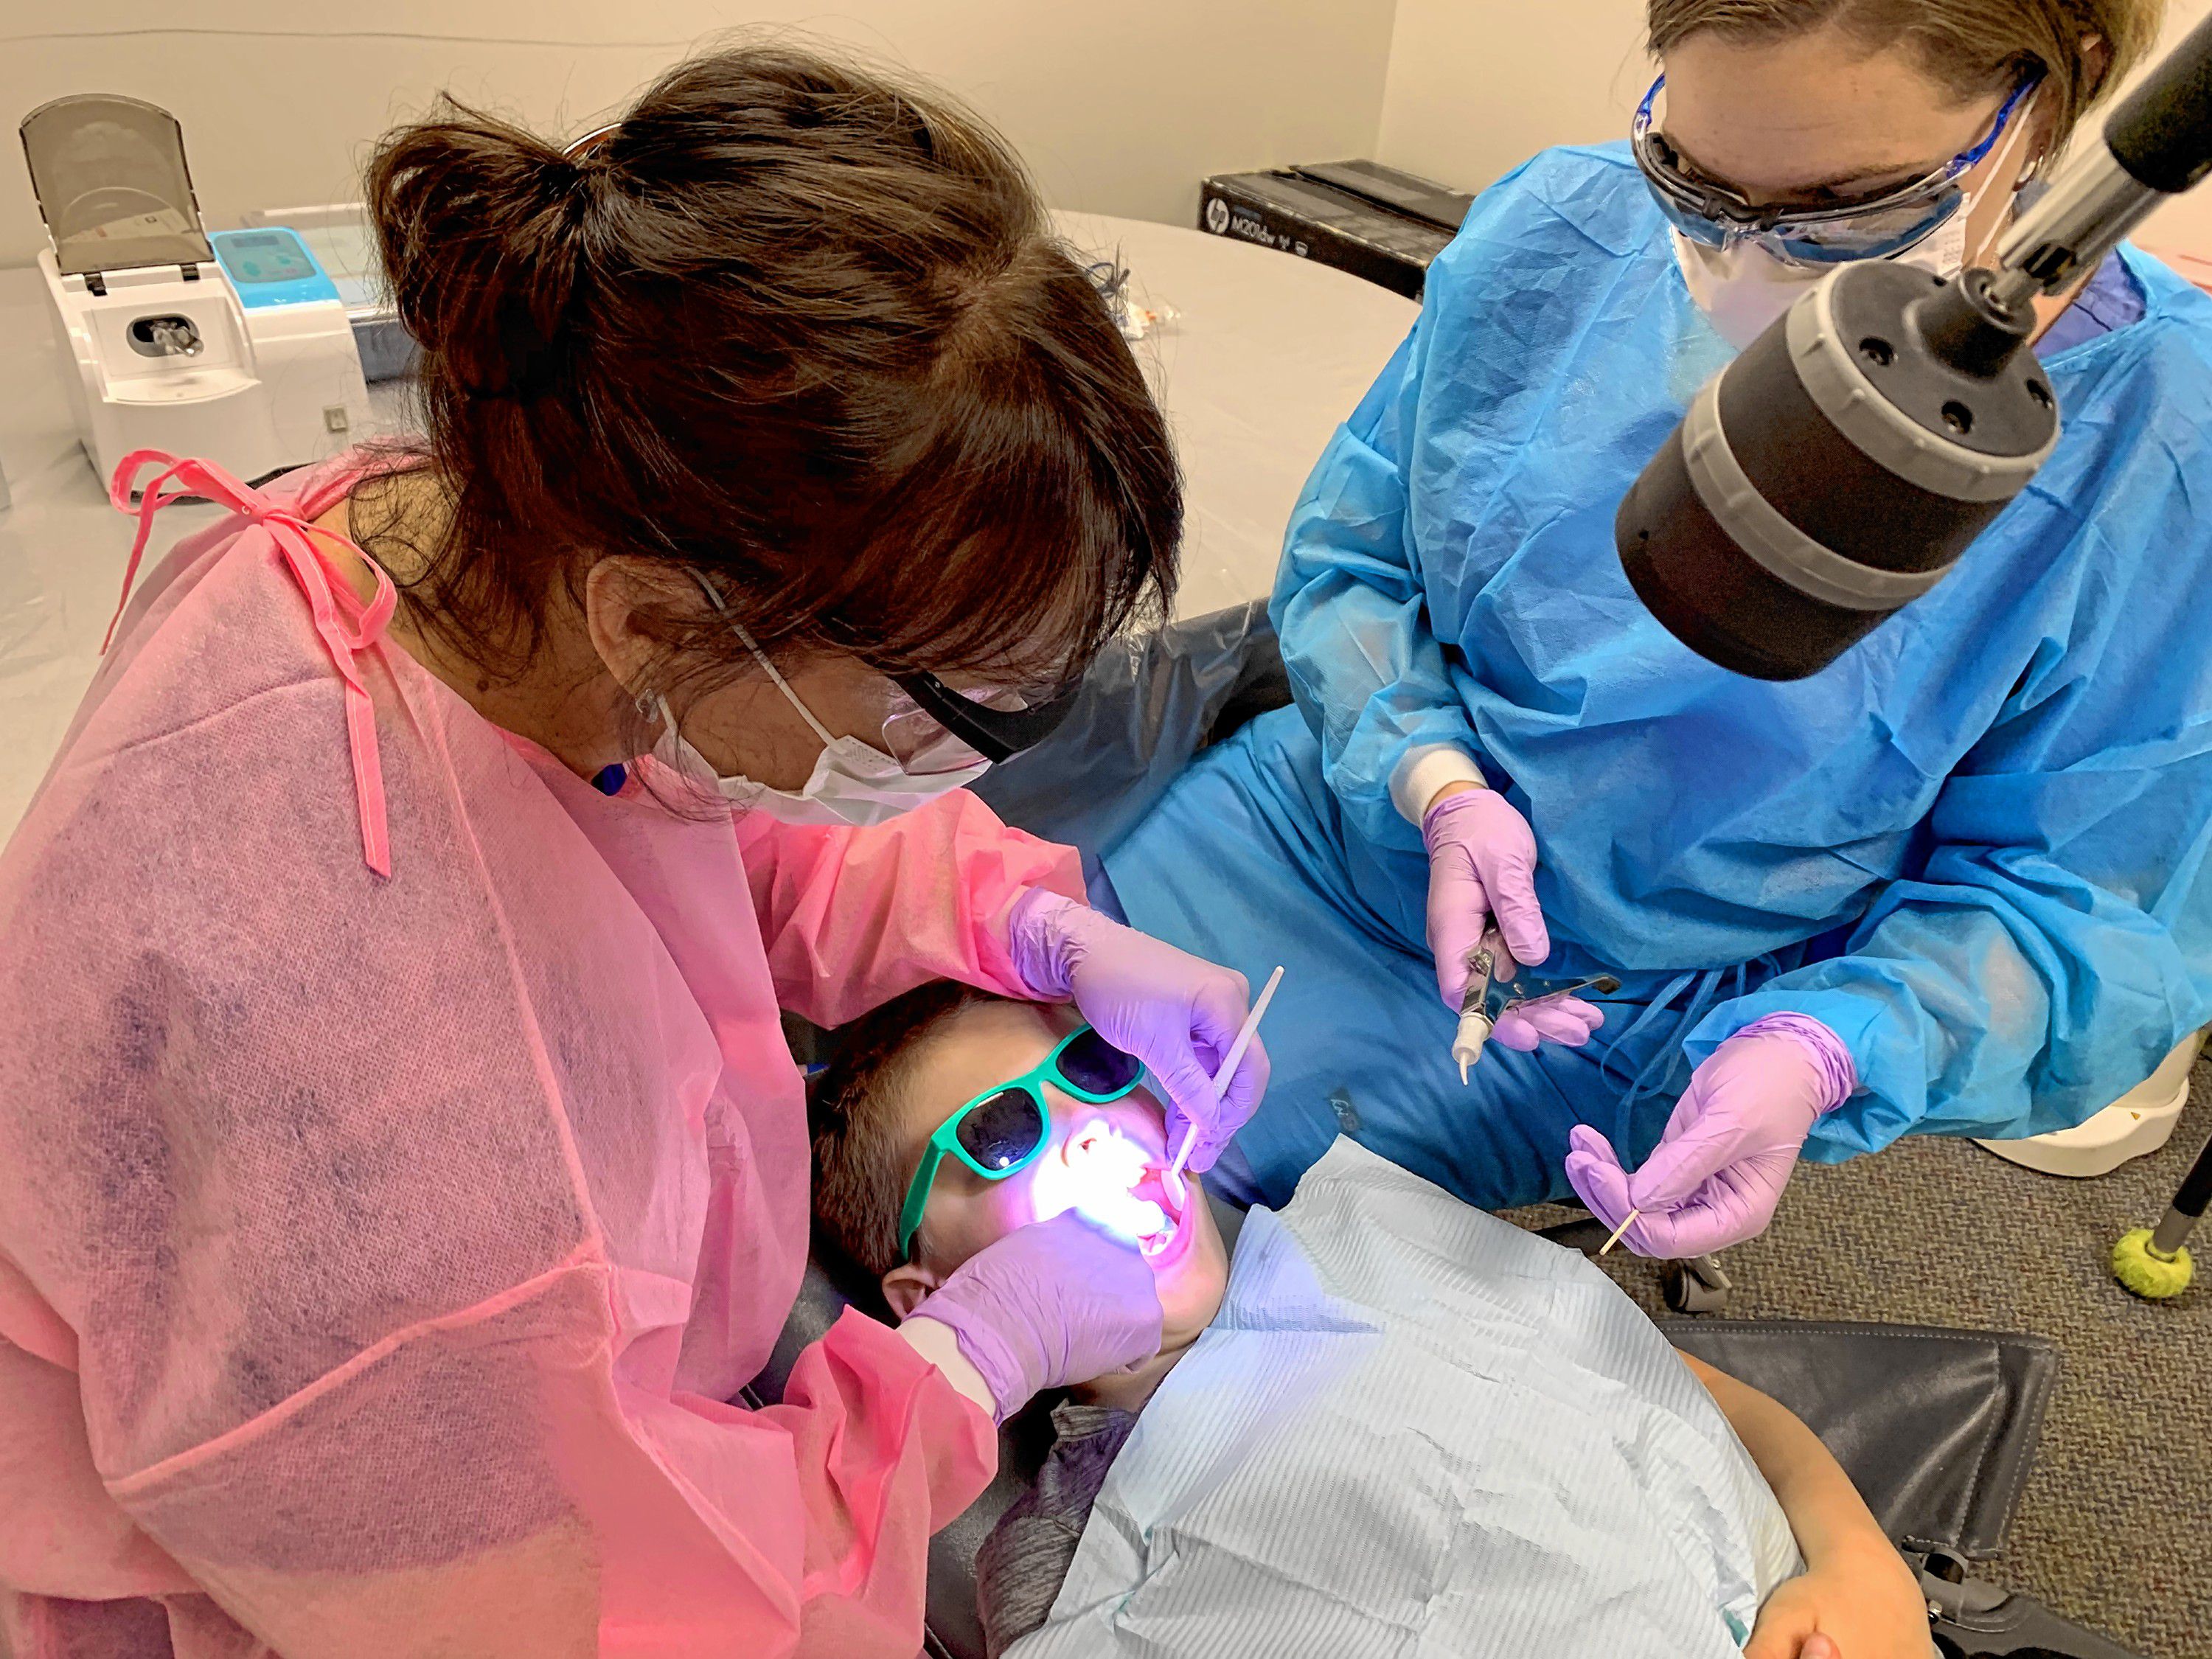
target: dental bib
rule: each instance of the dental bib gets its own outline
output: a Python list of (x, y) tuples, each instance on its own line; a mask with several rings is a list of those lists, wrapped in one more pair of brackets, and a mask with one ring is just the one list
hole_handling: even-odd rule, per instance
[(1780, 1509), (1713, 1401), (1651, 1323), (1596, 1267), (1340, 1139), (1279, 1213), (1255, 1208), (1243, 1226), (1222, 1313), (1164, 1380), (1109, 1474), (1050, 1617), (1009, 1652), (1018, 1659), (1117, 1654), (1332, 1659), (1378, 1656), (1584, 1659), (1595, 1653), (1723, 1659), (1737, 1654), (1765, 1595), (1801, 1565)]

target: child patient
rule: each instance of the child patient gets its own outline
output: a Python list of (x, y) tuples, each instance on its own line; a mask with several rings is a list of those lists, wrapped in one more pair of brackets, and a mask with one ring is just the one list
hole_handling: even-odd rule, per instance
[(1155, 1273), (1165, 1317), (1155, 1358), (1080, 1386), (1052, 1413), (1058, 1440), (1036, 1486), (1000, 1522), (977, 1559), (979, 1606), (992, 1656), (1119, 1651), (1270, 1654), (1749, 1655), (1754, 1659), (1927, 1659), (1932, 1650), (1919, 1588), (1832, 1457), (1783, 1407), (1670, 1346), (1595, 1267), (1340, 1139), (1280, 1213), (1249, 1212), (1233, 1261), (1200, 1186), (1170, 1191), (1163, 1115), (1135, 1061), (1104, 1043), (1066, 1008), (1006, 1000), (943, 982), (922, 987), (852, 1025), (814, 1091), (817, 1218), (835, 1243), (873, 1274), (900, 1317), (969, 1257), (1013, 1229), (1075, 1209), (1139, 1248)]

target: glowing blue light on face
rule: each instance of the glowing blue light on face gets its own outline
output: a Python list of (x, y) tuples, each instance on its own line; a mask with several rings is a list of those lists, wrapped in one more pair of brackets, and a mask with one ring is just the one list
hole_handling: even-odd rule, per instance
[(1073, 1209), (1099, 1226), (1133, 1243), (1166, 1232), (1172, 1224), (1161, 1205), (1138, 1196), (1134, 1190), (1158, 1161), (1155, 1156), (1101, 1118), (1078, 1125), (1058, 1157), (1048, 1155), (1038, 1163), (1030, 1191), (1036, 1220), (1044, 1220)]

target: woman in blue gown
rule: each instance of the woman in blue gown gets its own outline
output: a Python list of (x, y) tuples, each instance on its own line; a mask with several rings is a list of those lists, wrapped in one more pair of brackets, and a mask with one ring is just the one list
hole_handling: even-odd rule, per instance
[[(1652, 42), (1667, 70), (1631, 144), (1547, 151), (1483, 193), (1435, 266), (1414, 330), (1320, 459), (1291, 523), (1272, 607), (1297, 701), (1206, 753), (1104, 861), (1133, 923), (1252, 976), (1288, 967), (1268, 1029), (1274, 1089), (1222, 1167), (1245, 1197), (1279, 1202), (1340, 1129), (1483, 1206), (1515, 1205), (1575, 1191), (1650, 1255), (1712, 1249), (1763, 1229), (1797, 1156), (1836, 1161), (1916, 1132), (2013, 1136), (2075, 1124), (2138, 1081), (2212, 1009), (2212, 301), (2132, 248), (2050, 307), (2036, 348), (2065, 412), (2056, 455), (1940, 586), (1810, 679), (1771, 684), (1719, 670), (1675, 641), (1633, 597), (1613, 550), (1614, 507), (1702, 382), (1821, 271), (1807, 246), (1952, 269), (1983, 256), (2086, 105), (2155, 33), (2154, 5), (2014, 0), (1947, 9), (1952, 34), (1887, 36), (1836, 0), (1650, 0)], [(1545, 977), (1619, 976), (1593, 1041), (1570, 1020), (1492, 1043), (1464, 1085), (1449, 1054), (1467, 945), (1490, 923), (1549, 946)], [(1720, 217), (1703, 227), (1680, 204), (1703, 193)]]

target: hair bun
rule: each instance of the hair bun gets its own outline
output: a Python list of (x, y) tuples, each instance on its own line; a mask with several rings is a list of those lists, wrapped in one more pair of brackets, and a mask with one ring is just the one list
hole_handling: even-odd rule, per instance
[[(763, 653), (848, 656), (884, 674), (972, 672), (1028, 692), (1071, 681), (1130, 618), (1168, 607), (1182, 520), (1180, 482), (1168, 428), (1097, 288), (1055, 239), (1019, 162), (992, 131), (951, 100), (874, 71), (780, 45), (720, 51), (677, 64), (631, 101), (611, 131), (573, 151), (450, 101), (385, 140), (369, 167), (368, 194), (402, 319), (423, 349), (414, 391), (443, 513), (406, 602), (461, 658), (501, 675), (523, 672), (560, 611), (548, 599), (606, 557), (635, 558), (711, 579)], [(732, 631), (680, 580), (639, 611), (666, 672), (742, 678), (759, 671)]]
[(381, 255), (400, 319), (425, 353), (435, 356), (459, 383), (483, 395), (530, 398), (544, 392), (556, 369), (580, 268), (586, 172), (574, 157), (518, 127), (443, 98), (433, 118), (394, 131), (379, 145), (368, 170), (368, 198)]

